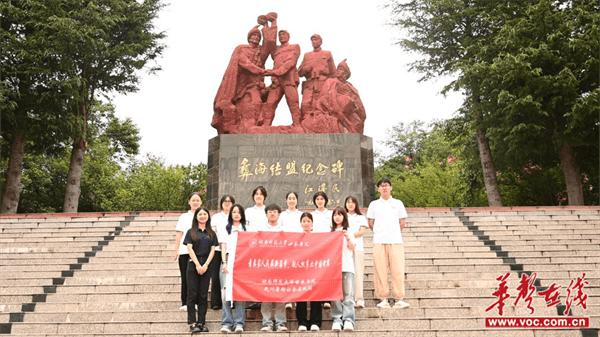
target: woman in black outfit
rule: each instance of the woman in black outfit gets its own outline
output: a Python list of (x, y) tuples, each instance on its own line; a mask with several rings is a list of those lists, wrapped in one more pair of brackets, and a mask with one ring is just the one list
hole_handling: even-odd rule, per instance
[[(190, 259), (187, 270), (187, 283), (188, 287), (187, 302), (188, 323), (192, 333), (199, 332), (209, 332), (205, 324), (206, 319), (208, 291), (211, 275), (207, 272), (211, 261), (215, 253), (215, 247), (219, 244), (215, 233), (211, 228), (209, 211), (205, 208), (198, 208), (195, 212), (192, 222), (192, 226), (185, 236), (184, 243), (187, 247)], [(198, 316), (196, 319), (196, 304), (198, 307)]]

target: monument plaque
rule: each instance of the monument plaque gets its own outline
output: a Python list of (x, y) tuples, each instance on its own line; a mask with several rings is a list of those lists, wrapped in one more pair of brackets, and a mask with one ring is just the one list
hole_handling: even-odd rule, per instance
[(218, 208), (218, 199), (225, 194), (232, 194), (240, 204), (247, 206), (252, 204), (251, 192), (257, 185), (263, 185), (268, 191), (267, 204), (276, 203), (285, 207), (285, 195), (292, 190), (299, 194), (298, 208), (313, 208), (312, 197), (316, 191), (325, 191), (329, 197), (329, 207), (342, 205), (346, 196), (353, 195), (364, 205), (368, 205), (374, 196), (373, 179), (373, 155), (371, 138), (358, 134), (247, 134), (245, 135), (220, 135), (209, 140), (208, 177), (208, 206), (212, 209)]
[[(278, 13), (271, 12), (257, 17), (257, 25), (251, 28), (246, 35), (247, 43), (237, 46), (232, 53), (214, 100), (212, 125), (219, 135), (209, 141), (207, 205), (212, 209), (218, 209), (218, 199), (225, 194), (233, 195), (244, 207), (252, 204), (251, 192), (256, 186), (263, 185), (268, 191), (267, 203), (275, 203), (285, 206), (285, 196), (289, 191), (299, 194), (298, 208), (313, 208), (312, 197), (316, 191), (324, 191), (329, 197), (328, 207), (342, 205), (347, 196), (356, 196), (365, 207), (374, 198), (372, 140), (363, 134), (366, 113), (357, 89), (348, 80), (352, 72), (345, 59), (336, 66), (332, 52), (322, 49), (323, 38), (317, 33), (310, 37), (312, 50), (304, 54), (298, 67), (301, 53), (299, 45), (292, 42), (290, 32), (278, 29)], [(292, 117), (292, 125), (272, 125), (277, 106), (284, 96)], [(273, 69), (264, 69), (268, 56), (273, 59)], [(271, 77), (271, 84), (267, 86), (264, 79)]]

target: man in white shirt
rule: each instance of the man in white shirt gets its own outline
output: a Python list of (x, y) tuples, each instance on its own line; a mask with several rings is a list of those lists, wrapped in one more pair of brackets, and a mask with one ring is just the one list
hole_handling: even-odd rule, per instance
[(392, 186), (390, 178), (384, 177), (377, 182), (380, 198), (371, 202), (367, 212), (369, 226), (373, 231), (373, 255), (375, 271), (374, 279), (375, 296), (382, 301), (376, 307), (383, 308), (390, 308), (388, 298), (390, 294), (387, 277), (388, 273), (388, 266), (390, 267), (392, 288), (392, 295), (395, 300), (394, 308), (406, 308), (410, 305), (403, 301), (405, 294), (404, 278), (405, 266), (404, 249), (401, 231), (406, 225), (407, 214), (403, 203), (391, 196)]
[[(274, 331), (282, 332), (287, 331), (286, 322), (285, 303), (264, 302), (261, 304), (262, 324), (261, 331), (266, 332), (276, 330)], [(279, 232), (283, 231), (283, 227), (279, 222), (279, 217), (282, 209), (276, 204), (270, 204), (265, 208), (267, 220), (267, 223), (257, 226), (257, 231), (272, 232)], [(272, 313), (273, 308), (275, 312), (275, 326), (273, 326)]]

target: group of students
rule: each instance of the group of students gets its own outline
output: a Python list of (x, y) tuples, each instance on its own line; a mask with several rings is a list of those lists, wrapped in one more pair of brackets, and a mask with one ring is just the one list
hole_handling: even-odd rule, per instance
[[(225, 301), (223, 287), (228, 273), (227, 258), (237, 241), (237, 233), (241, 231), (295, 232), (316, 233), (339, 231), (345, 233), (342, 253), (342, 281), (343, 299), (330, 302), (310, 302), (310, 317), (307, 317), (308, 302), (295, 303), (299, 331), (320, 331), (323, 308), (331, 308), (333, 331), (353, 331), (355, 327), (355, 308), (363, 308), (365, 304), (363, 294), (364, 258), (364, 246), (363, 237), (368, 228), (383, 228), (384, 216), (400, 216), (400, 226), (404, 227), (405, 210), (401, 202), (388, 195), (385, 201), (398, 201), (402, 209), (396, 209), (397, 204), (382, 213), (376, 204), (372, 212), (370, 206), (368, 214), (369, 220), (360, 211), (358, 200), (352, 196), (345, 198), (344, 207), (337, 207), (332, 210), (327, 209), (328, 198), (325, 192), (316, 192), (312, 198), (316, 209), (311, 212), (303, 212), (297, 209), (298, 195), (290, 191), (286, 196), (287, 207), (283, 212), (277, 204), (264, 205), (268, 191), (262, 186), (258, 186), (251, 192), (255, 205), (246, 209), (236, 202), (233, 196), (225, 195), (219, 200), (220, 211), (211, 217), (209, 211), (201, 206), (202, 202), (199, 193), (193, 193), (189, 199), (190, 211), (181, 215), (176, 227), (176, 257), (179, 261), (181, 276), (181, 310), (186, 310), (191, 332), (208, 332), (205, 319), (208, 306), (208, 290), (211, 283), (211, 308), (217, 310), (222, 309), (222, 326), (220, 332), (244, 332), (246, 302)], [(272, 303), (262, 302), (260, 306), (262, 317), (262, 331), (287, 331), (286, 320), (286, 308), (293, 308), (291, 303)], [(378, 267), (375, 260), (375, 293), (382, 300), (377, 306), (382, 308), (389, 307), (387, 300), (387, 266), (384, 267), (386, 276), (377, 275)], [(404, 308), (409, 306), (402, 300), (404, 293), (403, 277), (404, 269), (404, 259), (402, 250), (402, 280), (399, 286), (392, 269), (392, 283), (396, 301), (395, 308)], [(391, 182), (385, 178), (377, 183), (382, 199), (386, 194), (379, 186), (386, 184), (391, 188)], [(386, 252), (381, 258), (386, 265), (401, 261), (390, 261)], [(373, 226), (378, 218), (382, 219), (377, 227)]]

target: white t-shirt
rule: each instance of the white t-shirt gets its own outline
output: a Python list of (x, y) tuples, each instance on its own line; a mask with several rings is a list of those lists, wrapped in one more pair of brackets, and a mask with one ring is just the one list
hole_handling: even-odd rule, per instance
[(187, 248), (183, 243), (185, 236), (187, 232), (191, 227), (193, 219), (193, 213), (190, 209), (187, 213), (181, 214), (176, 225), (176, 231), (183, 233), (179, 245), (179, 255), (183, 255), (188, 254)]
[(355, 213), (351, 213), (353, 214), (348, 214), (348, 218), (349, 226), (348, 232), (353, 236), (354, 241), (356, 245), (355, 247), (355, 251), (364, 251), (364, 241), (362, 236), (358, 238), (354, 237), (354, 234), (359, 231), (361, 227), (368, 228), (368, 223), (366, 217), (363, 215), (359, 215)]
[(399, 200), (390, 197), (388, 200), (380, 199), (375, 200), (370, 203), (367, 213), (367, 219), (374, 219), (373, 232), (373, 243), (378, 244), (402, 244), (403, 242), (399, 221), (402, 218), (407, 218), (407, 214), (403, 203)]
[[(221, 212), (214, 214), (211, 218), (211, 225), (212, 229), (216, 232), (219, 243), (222, 243), (221, 239), (224, 232), (226, 235), (226, 227), (228, 220), (228, 214), (225, 214), (222, 210)], [(219, 251), (221, 251), (220, 246), (219, 246), (214, 250)]]
[[(343, 238), (342, 259), (342, 272), (349, 272), (353, 273), (355, 272), (354, 268), (354, 264), (353, 251), (348, 248), (348, 240), (345, 235)], [(336, 229), (336, 231), (342, 231), (341, 227), (340, 229)], [(354, 239), (351, 238), (351, 241), (354, 242)]]
[(325, 209), (324, 211), (315, 210), (311, 213), (313, 217), (313, 232), (318, 233), (331, 232), (332, 218), (332, 210)]
[(279, 222), (283, 227), (284, 231), (289, 232), (303, 232), (300, 222), (300, 219), (302, 212), (296, 209), (295, 211), (286, 210), (282, 212), (279, 218)]
[(246, 222), (246, 227), (247, 231), (254, 232), (252, 231), (257, 231), (258, 226), (268, 223), (265, 210), (264, 204), (262, 207), (253, 206), (248, 208), (245, 210)]
[(284, 229), (282, 224), (278, 221), (277, 225), (273, 226), (268, 223), (258, 226), (257, 231), (268, 232), (282, 232), (283, 230)]

